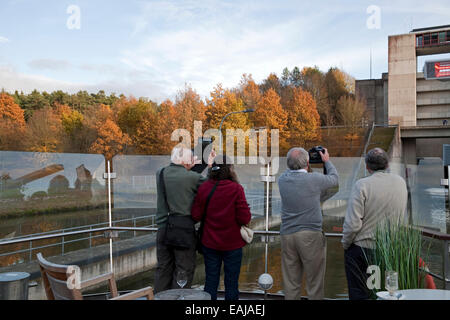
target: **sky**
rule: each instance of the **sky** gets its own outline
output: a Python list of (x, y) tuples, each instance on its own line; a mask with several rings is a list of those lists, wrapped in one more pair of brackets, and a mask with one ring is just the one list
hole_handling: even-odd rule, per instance
[[(380, 78), (382, 73), (387, 71), (387, 44), (389, 35), (407, 33), (415, 28), (450, 24), (450, 4), (448, 0), (414, 1), (342, 0), (338, 1), (234, 0), (139, 1), (135, 0), (2, 0), (0, 14), (0, 87), (9, 92), (19, 91), (30, 92), (34, 89), (46, 91), (62, 90), (71, 93), (83, 90), (94, 92), (101, 90), (112, 93), (145, 97), (158, 102), (174, 97), (186, 84), (192, 86), (204, 99), (219, 82), (225, 89), (237, 86), (243, 74), (250, 74), (258, 84), (271, 73), (281, 74), (283, 68), (318, 66), (323, 72), (332, 67), (339, 67), (357, 79), (368, 79), (370, 75), (370, 52), (372, 52), (372, 78)], [(418, 60), (418, 69), (422, 69), (424, 58)]]

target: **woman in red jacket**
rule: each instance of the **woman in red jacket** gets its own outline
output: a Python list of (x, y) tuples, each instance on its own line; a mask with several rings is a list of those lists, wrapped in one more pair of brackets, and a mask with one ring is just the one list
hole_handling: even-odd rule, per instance
[[(200, 186), (191, 211), (193, 219), (200, 222), (205, 213), (202, 241), (202, 246), (204, 257), (206, 277), (204, 291), (208, 292), (213, 300), (217, 300), (217, 289), (219, 284), (221, 267), (223, 261), (224, 269), (225, 300), (239, 300), (238, 282), (242, 258), (242, 248), (247, 243), (241, 238), (240, 227), (249, 223), (251, 219), (250, 209), (246, 200), (243, 188), (239, 183), (235, 172), (229, 158), (223, 156), (223, 161), (215, 161), (210, 172), (210, 179)], [(206, 212), (204, 213), (207, 199), (214, 187), (216, 187), (210, 198)]]

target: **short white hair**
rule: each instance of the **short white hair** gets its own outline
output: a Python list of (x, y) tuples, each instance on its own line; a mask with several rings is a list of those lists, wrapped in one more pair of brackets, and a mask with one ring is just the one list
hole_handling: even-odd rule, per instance
[(303, 148), (298, 147), (294, 147), (289, 150), (287, 156), (287, 165), (289, 169), (293, 170), (306, 169), (308, 165), (309, 159), (309, 153)]
[(175, 147), (172, 149), (171, 156), (171, 162), (175, 164), (191, 164), (193, 160), (192, 158), (193, 156), (192, 150), (189, 149), (184, 147)]

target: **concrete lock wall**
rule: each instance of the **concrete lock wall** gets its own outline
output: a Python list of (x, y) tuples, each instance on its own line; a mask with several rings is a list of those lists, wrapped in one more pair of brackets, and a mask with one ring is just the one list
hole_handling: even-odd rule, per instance
[(405, 126), (416, 126), (416, 64), (415, 35), (413, 34), (389, 36), (388, 45), (388, 112), (389, 124), (399, 124)]

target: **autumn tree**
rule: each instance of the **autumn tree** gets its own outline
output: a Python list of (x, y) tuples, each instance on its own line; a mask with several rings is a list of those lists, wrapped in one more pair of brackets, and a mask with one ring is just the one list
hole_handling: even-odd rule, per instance
[[(253, 116), (254, 126), (257, 127), (265, 127), (268, 131), (268, 138), (270, 139), (270, 135), (269, 133), (271, 129), (278, 129), (280, 141), (279, 142), (280, 149), (285, 149), (288, 136), (287, 126), (288, 118), (288, 113), (282, 107), (280, 103), (280, 98), (276, 92), (272, 89), (267, 90), (258, 103), (255, 111)], [(268, 145), (272, 142), (270, 140)]]
[(158, 147), (157, 154), (170, 154), (172, 149), (178, 142), (171, 141), (171, 136), (173, 131), (181, 127), (179, 124), (179, 119), (177, 111), (174, 105), (171, 100), (167, 99), (160, 105), (158, 110), (157, 117), (157, 121)]
[(62, 141), (62, 125), (60, 117), (55, 113), (53, 109), (49, 107), (45, 107), (45, 108), (34, 111), (32, 116), (28, 121), (27, 126), (26, 143), (29, 151), (38, 152), (60, 152), (63, 150)]
[(90, 146), (95, 139), (96, 132), (95, 132), (94, 128), (88, 125), (90, 119), (78, 111), (66, 105), (61, 105), (57, 104), (55, 111), (60, 118), (63, 131), (62, 139), (63, 141), (63, 148), (64, 152), (87, 153)]
[(253, 79), (251, 75), (243, 74), (239, 86), (239, 97), (243, 102), (246, 109), (251, 108), (255, 108), (257, 105), (261, 97), (259, 87)]
[(318, 112), (320, 116), (321, 121), (321, 125), (332, 126), (336, 124), (336, 116), (335, 111), (330, 104), (328, 98), (328, 93), (327, 88), (325, 84), (325, 74), (316, 67), (304, 67), (301, 72), (302, 84), (302, 88), (308, 91), (312, 95), (316, 102)]
[[(212, 100), (207, 100), (206, 119), (207, 125), (204, 129), (219, 129), (222, 120), (228, 113), (245, 110), (244, 103), (240, 97), (238, 92), (227, 89), (225, 91), (219, 83), (210, 94)], [(244, 133), (250, 126), (250, 125), (247, 113), (239, 113), (228, 116), (222, 124), (223, 145), (224, 151), (226, 147), (226, 129), (235, 130), (242, 130)], [(233, 139), (236, 141), (241, 138), (241, 134), (237, 134)], [(226, 152), (230, 154), (230, 149)]]
[(171, 150), (178, 142), (174, 141), (171, 141), (171, 136), (173, 131), (178, 128), (178, 114), (173, 104), (170, 100), (166, 100), (159, 106), (157, 114), (152, 114), (144, 120), (138, 129), (135, 137), (136, 141), (136, 148), (139, 154), (160, 154), (165, 155), (170, 154)]
[(89, 152), (94, 153), (99, 153), (104, 155), (106, 159), (110, 160), (114, 155), (123, 153), (128, 145), (132, 142), (127, 134), (122, 132), (121, 128), (115, 123), (111, 108), (107, 105), (100, 104), (95, 113), (95, 120), (90, 125), (96, 132), (97, 137), (89, 148)]
[(189, 85), (185, 85), (183, 90), (178, 91), (175, 101), (175, 110), (177, 114), (178, 122), (177, 120), (178, 128), (188, 130), (191, 134), (192, 138), (194, 131), (194, 121), (202, 121), (202, 122), (206, 119), (205, 110), (206, 112), (206, 107), (199, 94)]
[(263, 80), (263, 82), (260, 86), (263, 93), (270, 89), (271, 88), (279, 95), (281, 95), (281, 88), (282, 86), (280, 80), (276, 74), (275, 73), (271, 73), (267, 78)]
[(126, 97), (122, 97), (112, 106), (113, 110), (116, 114), (117, 119), (117, 123), (123, 132), (127, 134), (131, 137), (133, 137), (140, 126), (142, 121), (151, 114), (156, 112), (157, 104), (147, 99), (142, 98), (138, 99), (131, 97), (128, 100)]
[[(238, 94), (227, 89), (223, 89), (221, 84), (218, 84), (210, 94), (212, 100), (207, 100), (206, 119), (208, 129), (209, 128), (213, 128), (218, 129), (224, 116), (230, 112), (241, 111), (245, 109), (243, 100), (239, 98)], [(233, 129), (241, 129), (246, 130), (248, 126), (248, 119), (246, 114), (236, 114), (228, 117), (224, 122), (222, 128), (224, 130), (228, 128)]]
[(310, 93), (300, 88), (294, 88), (292, 98), (285, 107), (288, 113), (288, 119), (289, 137), (290, 145), (300, 145), (304, 146), (309, 143), (320, 138), (320, 133), (319, 129), (320, 123), (320, 118), (316, 106), (316, 102)]
[(14, 98), (4, 92), (0, 92), (0, 146), (2, 150), (19, 150), (22, 148), (24, 139), (23, 139), (25, 131), (25, 125), (24, 112), (19, 105), (15, 103)]
[(338, 101), (337, 108), (339, 119), (343, 124), (345, 126), (349, 128), (349, 134), (353, 136), (357, 135), (357, 128), (363, 126), (366, 113), (366, 107), (365, 102), (361, 99), (357, 97), (351, 96), (342, 96)]

